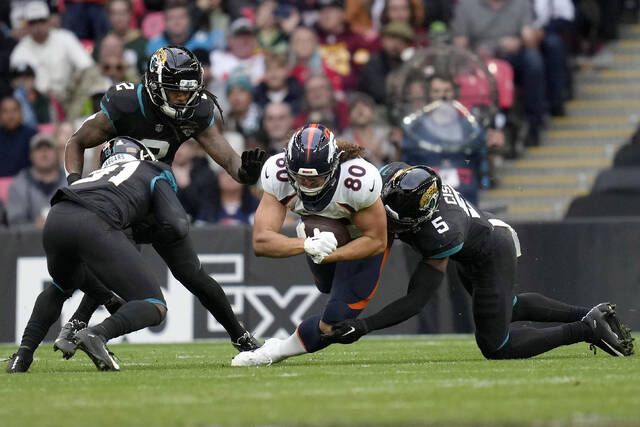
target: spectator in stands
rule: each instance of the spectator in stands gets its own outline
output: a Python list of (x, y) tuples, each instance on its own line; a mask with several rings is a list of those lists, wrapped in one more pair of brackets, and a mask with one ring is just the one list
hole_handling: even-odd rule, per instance
[(66, 144), (71, 137), (75, 131), (73, 125), (69, 122), (59, 122), (55, 127), (53, 134), (53, 139), (56, 150), (58, 155), (59, 163), (64, 166), (64, 158), (65, 154)]
[(8, 226), (7, 220), (7, 216), (6, 209), (1, 199), (0, 201), (0, 228), (4, 228)]
[(256, 28), (247, 18), (239, 18), (231, 23), (229, 30), (230, 32), (228, 39), (228, 51), (214, 50), (211, 54), (211, 68), (214, 80), (223, 84), (229, 77), (232, 71), (241, 70), (250, 77), (251, 85), (256, 85), (260, 83), (264, 75), (265, 68), (263, 55), (257, 51)]
[(341, 77), (338, 73), (327, 66), (326, 62), (322, 57), (320, 53), (317, 35), (312, 28), (302, 26), (297, 28), (292, 32), (290, 40), (290, 52), (291, 56), (290, 61), (292, 67), (290, 74), (298, 80), (300, 84), (304, 84), (310, 76), (320, 74), (326, 75), (330, 79), (333, 91), (342, 91), (342, 81)]
[(327, 65), (341, 76), (343, 89), (348, 90), (357, 88), (358, 80), (358, 69), (370, 59), (371, 52), (377, 51), (379, 47), (377, 39), (367, 40), (350, 29), (346, 21), (343, 0), (319, 0), (320, 7), (316, 29), (319, 37), (321, 54)]
[(64, 28), (73, 32), (78, 39), (98, 40), (108, 32), (109, 26), (105, 9), (106, 0), (64, 0), (65, 8), (64, 13), (62, 16), (62, 24)]
[(14, 89), (13, 96), (20, 102), (22, 111), (23, 123), (34, 128), (40, 124), (52, 122), (53, 112), (50, 98), (38, 91), (35, 86), (35, 73), (32, 67), (27, 64), (19, 64), (11, 69), (11, 85)]
[(371, 60), (363, 67), (359, 75), (359, 90), (372, 96), (376, 103), (381, 104), (385, 104), (386, 100), (386, 77), (393, 71), (402, 65), (402, 54), (406, 49), (412, 45), (415, 34), (412, 28), (408, 24), (400, 22), (393, 22), (388, 24), (383, 28), (381, 40), (382, 44), (382, 50), (372, 56)]
[(287, 11), (291, 13), (294, 9), (290, 7), (283, 6), (279, 6), (277, 2), (273, 0), (265, 0), (256, 8), (256, 21), (258, 46), (263, 50), (283, 55), (286, 54), (288, 47), (288, 35), (280, 26), (283, 11)]
[[(132, 19), (133, 11), (131, 0), (109, 0), (107, 7), (109, 21), (111, 29), (108, 34), (118, 37), (122, 42), (124, 46), (124, 58), (127, 66), (136, 68), (141, 76), (146, 71), (147, 59), (146, 49), (148, 42), (147, 40), (138, 29), (131, 28), (130, 24)], [(100, 43), (96, 43), (93, 54), (96, 61), (100, 58)]]
[(545, 112), (545, 90), (544, 63), (537, 46), (536, 32), (532, 29), (533, 17), (530, 0), (470, 0), (459, 3), (455, 10), (454, 18), (451, 26), (454, 37), (454, 45), (460, 48), (471, 48), (483, 56), (505, 58), (515, 68), (516, 80), (521, 84), (525, 97), (524, 103), (529, 123), (529, 137), (526, 145), (538, 145), (540, 132)]
[(29, 142), (36, 133), (36, 130), (23, 124), (20, 104), (14, 97), (5, 97), (0, 102), (0, 177), (14, 176), (21, 170), (31, 165), (29, 153)]
[(570, 0), (534, 0), (534, 7), (536, 19), (533, 25), (538, 30), (542, 39), (541, 44), (541, 51), (544, 58), (546, 77), (546, 87), (550, 113), (554, 116), (565, 116), (564, 103), (570, 90), (571, 81), (568, 51), (562, 36), (572, 32), (571, 28), (575, 13), (574, 3)]
[(270, 54), (265, 57), (265, 70), (264, 81), (257, 86), (254, 91), (254, 100), (262, 109), (267, 104), (271, 102), (284, 102), (290, 105), (293, 111), (299, 111), (304, 91), (302, 85), (293, 77), (289, 75), (289, 69), (286, 57), (282, 55)]
[[(103, 47), (99, 56), (99, 68), (102, 75), (110, 81), (112, 85), (126, 81), (133, 82), (139, 81), (139, 76), (135, 65), (129, 66), (125, 58), (126, 52), (122, 43), (121, 39), (114, 35), (109, 34), (103, 39), (101, 44)], [(112, 43), (112, 48), (107, 45)]]
[(19, 225), (34, 225), (39, 228), (43, 227), (50, 206), (49, 201), (58, 188), (67, 185), (66, 178), (59, 161), (53, 139), (47, 135), (37, 134), (30, 140), (30, 155), (32, 167), (23, 169), (14, 179), (10, 186), (7, 206), (8, 212), (8, 221), (10, 228)]
[(35, 72), (36, 78), (36, 87), (39, 92), (63, 101), (68, 99), (68, 92), (75, 78), (79, 73), (93, 65), (93, 61), (74, 34), (62, 29), (51, 28), (49, 21), (49, 8), (44, 2), (36, 1), (27, 4), (25, 11), (28, 34), (18, 44), (11, 55), (11, 63), (13, 67), (25, 63), (31, 65)]
[(5, 97), (11, 95), (13, 91), (9, 83), (10, 81), (9, 77), (10, 65), (10, 56), (16, 44), (15, 40), (3, 31), (0, 31), (0, 99)]
[(340, 138), (357, 144), (365, 149), (365, 158), (370, 162), (379, 167), (386, 163), (396, 161), (398, 157), (396, 147), (387, 142), (389, 130), (388, 127), (380, 126), (376, 117), (375, 102), (371, 97), (363, 93), (355, 93), (349, 105), (349, 111), (350, 127), (346, 129)]
[(302, 126), (306, 123), (321, 123), (331, 129), (336, 133), (340, 133), (348, 127), (348, 105), (341, 95), (332, 91), (330, 80), (324, 75), (310, 76), (305, 85), (305, 93), (302, 111), (297, 117), (293, 127), (297, 128)]
[(294, 130), (293, 126), (294, 116), (290, 105), (282, 102), (273, 102), (266, 105), (264, 109), (263, 122), (262, 121), (264, 135), (263, 148), (270, 155), (280, 153), (286, 146)]
[(164, 46), (171, 45), (176, 45), (183, 46), (192, 51), (200, 49), (205, 50), (209, 50), (213, 43), (208, 34), (201, 31), (194, 31), (189, 11), (186, 0), (168, 0), (165, 9), (165, 29), (164, 33), (148, 42), (145, 55), (150, 56), (158, 49)]
[(252, 87), (249, 77), (241, 72), (233, 72), (226, 83), (226, 93), (230, 106), (229, 112), (226, 116), (227, 128), (238, 132), (244, 136), (245, 142), (250, 144), (255, 137), (260, 127), (260, 121), (261, 115), (260, 108), (253, 102)]
[(224, 49), (226, 46), (226, 39), (229, 26), (230, 17), (224, 10), (222, 0), (196, 0), (196, 10), (198, 29), (209, 32), (213, 44), (210, 49)]
[(237, 182), (224, 170), (220, 170), (217, 176), (218, 191), (206, 208), (199, 220), (206, 222), (228, 225), (249, 224), (253, 224), (255, 211), (257, 208), (259, 201), (251, 192), (250, 188)]
[(197, 155), (197, 143), (194, 141), (187, 141), (181, 145), (176, 154), (172, 165), (172, 169), (175, 176), (178, 187), (178, 197), (186, 211), (193, 219), (199, 218), (203, 213), (206, 204), (216, 196), (216, 177), (213, 171), (209, 168), (207, 159)]
[(391, 23), (403, 23), (408, 25), (414, 30), (415, 36), (411, 43), (421, 46), (427, 45), (428, 39), (427, 37), (428, 33), (424, 21), (424, 6), (422, 0), (386, 0), (380, 16), (380, 27), (382, 28)]

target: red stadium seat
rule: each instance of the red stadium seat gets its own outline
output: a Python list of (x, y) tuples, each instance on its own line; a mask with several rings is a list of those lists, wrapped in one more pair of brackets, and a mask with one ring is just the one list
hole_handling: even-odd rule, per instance
[(6, 204), (8, 197), (9, 188), (13, 179), (13, 177), (0, 177), (0, 201), (4, 203), (6, 206)]
[(53, 123), (39, 123), (37, 127), (38, 133), (45, 134), (51, 136), (54, 134), (56, 125)]
[(514, 73), (512, 67), (507, 61), (496, 59), (489, 59), (486, 63), (488, 69), (492, 74), (496, 82), (498, 95), (498, 106), (502, 109), (508, 109), (512, 107), (514, 103)]
[(81, 39), (80, 42), (86, 51), (91, 55), (93, 52), (94, 47), (95, 45), (95, 41), (90, 39)]
[(143, 18), (141, 25), (141, 30), (143, 34), (147, 39), (151, 39), (156, 37), (164, 31), (165, 27), (165, 20), (163, 12), (151, 12)]

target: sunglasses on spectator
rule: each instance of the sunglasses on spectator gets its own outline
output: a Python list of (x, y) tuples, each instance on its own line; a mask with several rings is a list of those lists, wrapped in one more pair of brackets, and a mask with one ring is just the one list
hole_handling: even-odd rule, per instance
[(36, 19), (27, 21), (28, 25), (35, 25), (35, 24), (48, 22), (48, 18), (43, 18), (39, 19)]

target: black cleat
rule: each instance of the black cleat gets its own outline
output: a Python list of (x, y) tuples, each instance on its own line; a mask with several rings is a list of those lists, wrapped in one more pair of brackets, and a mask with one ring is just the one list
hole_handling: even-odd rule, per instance
[(239, 352), (248, 351), (252, 351), (257, 349), (262, 346), (257, 341), (247, 330), (242, 336), (238, 338), (236, 342), (232, 342), (232, 344)]
[(591, 327), (594, 335), (594, 340), (591, 344), (591, 348), (595, 351), (595, 346), (613, 356), (629, 356), (633, 354), (633, 339), (630, 334), (630, 330), (620, 323), (615, 314), (615, 305), (608, 303), (601, 303), (594, 307), (581, 320)]
[(29, 357), (24, 355), (17, 352), (12, 354), (9, 359), (6, 359), (7, 363), (6, 369), (5, 369), (7, 373), (23, 373), (27, 372), (33, 360), (32, 356)]
[(75, 334), (73, 340), (79, 349), (86, 353), (100, 371), (119, 371), (120, 369), (114, 355), (106, 346), (106, 339), (102, 336), (96, 333), (90, 328), (85, 328)]
[(73, 337), (75, 333), (87, 327), (86, 323), (78, 320), (72, 320), (64, 324), (58, 336), (54, 342), (53, 347), (54, 351), (62, 351), (64, 359), (70, 359), (75, 353), (77, 346), (73, 341)]

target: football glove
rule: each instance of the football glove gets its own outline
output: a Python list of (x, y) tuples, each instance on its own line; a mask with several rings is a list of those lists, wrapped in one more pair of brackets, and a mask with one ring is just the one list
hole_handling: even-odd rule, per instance
[(350, 344), (358, 340), (369, 332), (368, 328), (365, 321), (361, 319), (347, 319), (335, 325), (333, 325), (332, 330), (329, 334), (323, 334), (322, 337), (325, 342), (332, 343)]
[(310, 256), (314, 263), (319, 264), (337, 248), (337, 240), (332, 232), (321, 232), (318, 228), (314, 228), (314, 235), (306, 238), (304, 242), (304, 249), (306, 254)]
[(267, 157), (266, 152), (259, 148), (252, 150), (244, 151), (241, 155), (241, 166), (238, 170), (238, 177), (241, 183), (252, 185), (256, 183), (259, 178), (264, 163)]

